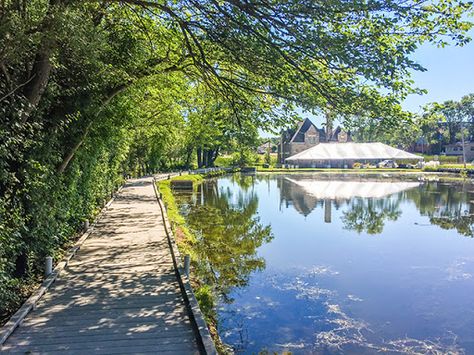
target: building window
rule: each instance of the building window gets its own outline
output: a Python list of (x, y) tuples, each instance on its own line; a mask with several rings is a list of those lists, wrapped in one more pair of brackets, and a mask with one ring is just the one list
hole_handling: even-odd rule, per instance
[(307, 143), (312, 144), (317, 144), (318, 142), (318, 136), (316, 135), (308, 135), (307, 137), (306, 135), (307, 141)]

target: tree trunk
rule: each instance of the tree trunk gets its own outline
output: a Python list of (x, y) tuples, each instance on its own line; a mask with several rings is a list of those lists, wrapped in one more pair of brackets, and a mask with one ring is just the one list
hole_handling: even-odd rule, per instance
[(190, 169), (192, 156), (193, 150), (193, 148), (192, 147), (188, 147), (186, 151), (186, 156), (184, 164), (185, 168)]
[(50, 56), (52, 52), (51, 48), (42, 48), (35, 58), (35, 60), (28, 84), (24, 85), (23, 93), (29, 104), (22, 114), (21, 117), (22, 122), (26, 122), (33, 111), (38, 105), (45, 90), (48, 83), (52, 67), (50, 60)]
[(22, 122), (26, 122), (31, 114), (37, 107), (48, 84), (52, 68), (52, 65), (50, 59), (56, 45), (55, 34), (49, 32), (54, 28), (55, 16), (55, 7), (61, 3), (61, 0), (51, 0), (49, 6), (46, 16), (42, 25), (43, 38), (36, 54), (31, 72), (28, 77), (27, 83), (23, 88), (22, 92), (29, 104), (20, 117)]
[(213, 160), (215, 150), (213, 149), (209, 149), (207, 155), (208, 165), (209, 167), (213, 167), (214, 165), (214, 158)]
[(64, 157), (61, 164), (60, 165), (57, 169), (57, 172), (60, 174), (64, 173), (65, 170), (77, 151), (84, 142), (88, 135), (90, 127), (91, 127), (92, 123), (92, 121), (88, 123), (82, 134), (78, 140)]
[(202, 148), (198, 147), (196, 151), (197, 153), (197, 158), (198, 168), (201, 168), (202, 166)]
[(131, 85), (131, 82), (124, 84), (120, 85), (108, 91), (106, 98), (103, 101), (100, 107), (97, 111), (92, 120), (88, 123), (81, 136), (77, 143), (72, 147), (63, 159), (62, 163), (60, 165), (56, 171), (61, 174), (63, 173), (74, 156), (87, 137), (90, 129), (93, 123), (95, 118), (98, 118), (104, 107), (105, 107), (110, 103), (112, 99)]
[(217, 148), (213, 151), (212, 160), (212, 165), (213, 167), (216, 159), (217, 159), (219, 152), (219, 147)]
[(208, 167), (209, 163), (208, 160), (208, 151), (207, 149), (203, 149), (202, 154), (202, 162), (204, 167)]
[(23, 277), (26, 275), (28, 262), (28, 258), (26, 252), (23, 250), (17, 257), (15, 261), (15, 266), (14, 277), (19, 278)]

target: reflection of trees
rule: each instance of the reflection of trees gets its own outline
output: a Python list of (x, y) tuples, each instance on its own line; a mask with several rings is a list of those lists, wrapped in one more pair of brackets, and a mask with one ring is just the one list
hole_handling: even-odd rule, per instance
[(343, 213), (342, 220), (345, 229), (353, 230), (359, 233), (366, 232), (369, 234), (378, 234), (382, 232), (386, 220), (396, 221), (400, 216), (402, 212), (399, 207), (400, 199), (387, 198), (385, 199), (366, 199), (358, 198), (352, 200), (349, 204), (349, 209)]
[(376, 234), (382, 232), (385, 220), (395, 220), (402, 214), (398, 207), (401, 200), (412, 200), (422, 216), (428, 216), (431, 224), (437, 225), (444, 229), (456, 229), (458, 233), (468, 236), (473, 236), (474, 211), (474, 193), (467, 189), (472, 189), (472, 185), (466, 184), (460, 184), (432, 182), (427, 182), (418, 187), (393, 196), (388, 199), (372, 200), (354, 199), (349, 204), (350, 206), (348, 211), (344, 213), (342, 219), (344, 224), (344, 228), (354, 230), (360, 233), (365, 231), (370, 234)]
[[(444, 229), (456, 229), (461, 235), (474, 236), (474, 196), (473, 185), (466, 183), (462, 184), (458, 183), (428, 182), (421, 184), (416, 188), (411, 188), (384, 198), (351, 198), (331, 199), (330, 203), (323, 204), (323, 200), (317, 198), (301, 186), (286, 179), (282, 176), (277, 178), (277, 185), (280, 191), (280, 201), (288, 206), (292, 205), (297, 211), (305, 216), (309, 215), (314, 209), (325, 207), (325, 221), (330, 222), (330, 206), (340, 207), (347, 205), (349, 210), (344, 212), (342, 218), (344, 228), (353, 230), (359, 233), (364, 232), (371, 234), (377, 234), (382, 232), (386, 220), (396, 220), (401, 214), (399, 207), (401, 201), (406, 200), (413, 201), (422, 216), (429, 217), (431, 223), (439, 226)], [(291, 180), (297, 180), (293, 176)]]
[(230, 177), (231, 181), (238, 184), (240, 188), (244, 191), (248, 191), (251, 187), (253, 187), (255, 182), (256, 176), (253, 174), (234, 174)]
[(213, 286), (222, 296), (226, 297), (232, 287), (245, 286), (251, 272), (265, 268), (265, 260), (257, 256), (257, 248), (271, 240), (272, 236), (270, 226), (263, 226), (256, 214), (258, 203), (258, 197), (253, 193), (239, 192), (235, 199), (232, 190), (218, 190), (214, 184), (203, 184), (202, 189), (206, 203), (190, 206), (187, 215), (187, 222), (191, 229), (195, 230), (198, 237), (194, 248), (200, 260), (197, 271), (205, 283)]
[(449, 184), (433, 182), (424, 184), (422, 187), (407, 192), (407, 198), (413, 201), (416, 205), (421, 215), (428, 216), (431, 223), (439, 226), (444, 229), (456, 229), (458, 233), (467, 236), (474, 236), (473, 232), (474, 216), (474, 193), (467, 188), (472, 189), (472, 185), (468, 184)]
[(465, 216), (439, 217), (433, 217), (429, 219), (431, 223), (439, 226), (443, 229), (449, 230), (450, 229), (456, 229), (458, 233), (467, 236), (473, 237), (474, 235), (473, 231), (474, 219), (474, 215), (467, 215)]

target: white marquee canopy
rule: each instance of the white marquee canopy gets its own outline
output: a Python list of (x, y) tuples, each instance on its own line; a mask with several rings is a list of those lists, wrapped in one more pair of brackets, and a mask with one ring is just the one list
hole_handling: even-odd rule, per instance
[(321, 143), (313, 147), (292, 156), (286, 159), (286, 162), (298, 164), (300, 162), (320, 161), (341, 160), (352, 160), (356, 161), (371, 160), (423, 160), (422, 156), (416, 155), (387, 145), (379, 142), (373, 143), (361, 143), (350, 142), (346, 143)]

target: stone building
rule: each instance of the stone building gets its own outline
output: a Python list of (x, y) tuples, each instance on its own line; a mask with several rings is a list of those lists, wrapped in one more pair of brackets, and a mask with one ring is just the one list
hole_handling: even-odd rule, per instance
[(295, 128), (283, 131), (280, 139), (280, 143), (278, 146), (278, 163), (285, 164), (285, 159), (310, 148), (315, 146), (320, 143), (335, 142), (343, 143), (352, 141), (349, 133), (342, 130), (339, 126), (334, 130), (328, 128), (326, 132), (323, 128), (318, 128), (307, 118), (300, 122), (299, 122)]

